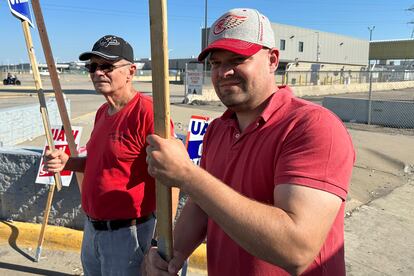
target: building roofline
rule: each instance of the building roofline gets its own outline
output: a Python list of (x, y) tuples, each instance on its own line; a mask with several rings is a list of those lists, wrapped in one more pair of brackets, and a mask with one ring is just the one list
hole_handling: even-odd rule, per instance
[(414, 38), (407, 38), (405, 39), (396, 39), (380, 40), (375, 40), (369, 42), (371, 43), (375, 43), (390, 42), (405, 42), (414, 41)]

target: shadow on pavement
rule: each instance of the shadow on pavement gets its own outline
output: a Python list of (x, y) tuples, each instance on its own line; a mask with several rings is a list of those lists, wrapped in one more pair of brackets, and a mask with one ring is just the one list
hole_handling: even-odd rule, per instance
[[(8, 240), (9, 245), (17, 252), (19, 253), (26, 258), (32, 261), (34, 261), (34, 257), (31, 256), (25, 252), (17, 246), (16, 241), (18, 237), (19, 233), (19, 229), (11, 224), (5, 221), (0, 221), (2, 223), (10, 227), (12, 231), (12, 232)], [(2, 267), (2, 263), (0, 261), (0, 267)]]
[(0, 268), (15, 271), (25, 272), (33, 274), (41, 275), (60, 276), (73, 275), (71, 274), (70, 274), (59, 272), (43, 269), (36, 268), (24, 266), (23, 265), (11, 264), (0, 262)]
[[(96, 95), (97, 94), (95, 90), (93, 89), (62, 89), (63, 93), (66, 94), (94, 94)], [(11, 90), (9, 89), (0, 88), (0, 93), (2, 92), (17, 93), (15, 94), (21, 93), (28, 94), (26, 93), (31, 93), (36, 94), (37, 92), (37, 90), (33, 89), (15, 89)], [(54, 91), (55, 90), (49, 89), (43, 89), (44, 93), (53, 93)]]

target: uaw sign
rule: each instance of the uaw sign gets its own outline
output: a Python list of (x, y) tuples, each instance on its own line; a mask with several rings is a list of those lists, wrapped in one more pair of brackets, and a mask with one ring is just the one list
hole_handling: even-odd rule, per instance
[(186, 141), (186, 147), (191, 160), (195, 165), (200, 165), (201, 156), (202, 152), (202, 144), (204, 135), (210, 122), (211, 121), (209, 117), (200, 116), (192, 115), (190, 121)]
[(29, 1), (27, 0), (8, 0), (8, 3), (12, 14), (18, 18), (24, 21), (27, 21), (32, 28), (33, 26), (30, 10)]
[[(56, 149), (64, 150), (63, 151), (70, 156), (70, 152), (68, 144), (63, 126), (57, 127), (52, 127), (51, 132), (52, 130), (53, 140)], [(53, 173), (49, 172), (43, 170), (44, 162), (43, 158), (45, 151), (49, 149), (49, 146), (46, 144), (43, 150), (42, 156), (35, 183), (42, 184), (46, 184), (50, 185), (54, 183)], [(73, 173), (72, 171), (65, 170), (61, 172), (62, 186), (68, 187), (70, 183)], [(72, 131), (74, 138), (77, 150), (79, 150), (79, 146), (82, 127), (73, 126)]]

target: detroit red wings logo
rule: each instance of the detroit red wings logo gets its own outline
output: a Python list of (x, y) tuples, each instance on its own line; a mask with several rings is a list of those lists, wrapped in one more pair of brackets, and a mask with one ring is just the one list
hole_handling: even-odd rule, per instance
[(225, 30), (234, 28), (240, 25), (245, 21), (246, 21), (247, 17), (243, 16), (238, 16), (230, 14), (231, 15), (228, 15), (222, 19), (218, 21), (218, 22), (215, 26), (213, 32), (216, 36), (217, 35), (221, 33)]

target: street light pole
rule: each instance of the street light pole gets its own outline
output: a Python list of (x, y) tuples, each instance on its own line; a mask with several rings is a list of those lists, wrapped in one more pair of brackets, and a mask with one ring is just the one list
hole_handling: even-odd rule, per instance
[(369, 42), (368, 61), (369, 79), (369, 85), (368, 104), (368, 119), (367, 121), (368, 125), (371, 125), (372, 113), (372, 72), (370, 64), (370, 56), (369, 58), (370, 52), (370, 45), (372, 38), (372, 33), (375, 28), (375, 26), (371, 26), (373, 27), (368, 27), (369, 33), (370, 31)]

